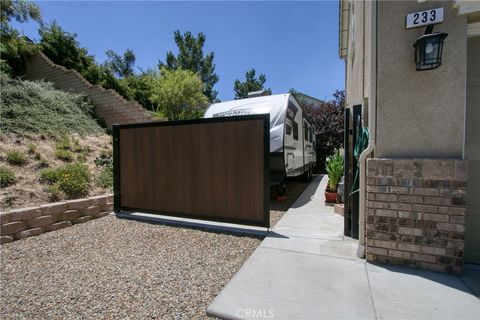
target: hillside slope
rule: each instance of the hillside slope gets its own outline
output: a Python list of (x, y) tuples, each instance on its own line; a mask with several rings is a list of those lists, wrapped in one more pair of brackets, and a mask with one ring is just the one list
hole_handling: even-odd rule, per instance
[(1, 109), (0, 113), (2, 129), (2, 134), (16, 134), (32, 137), (37, 134), (42, 134), (54, 137), (62, 133), (95, 134), (101, 133), (104, 131), (94, 118), (94, 108), (83, 95), (66, 92), (55, 89), (50, 83), (13, 79), (4, 74), (0, 74), (0, 83), (2, 92), (1, 97)]
[(26, 69), (25, 78), (32, 80), (43, 80), (51, 82), (59, 89), (71, 92), (81, 93), (86, 96), (95, 107), (95, 111), (97, 116), (102, 118), (108, 127), (110, 128), (112, 124), (139, 123), (152, 121), (155, 117), (135, 101), (131, 101), (127, 100), (114, 90), (104, 88), (100, 85), (94, 85), (88, 81), (78, 72), (72, 69), (68, 69), (60, 65), (55, 64), (43, 53), (39, 52), (26, 60)]
[(27, 207), (70, 198), (79, 198), (91, 195), (110, 193), (112, 186), (112, 150), (111, 137), (99, 123), (95, 117), (93, 107), (84, 96), (58, 90), (49, 83), (26, 81), (11, 78), (0, 73), (0, 80), (2, 89), (0, 112), (1, 121), (0, 150), (0, 211), (12, 208)]

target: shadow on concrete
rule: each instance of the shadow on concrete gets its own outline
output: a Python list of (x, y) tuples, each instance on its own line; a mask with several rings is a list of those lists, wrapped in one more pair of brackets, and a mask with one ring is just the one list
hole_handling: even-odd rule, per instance
[(296, 201), (292, 204), (291, 208), (300, 208), (306, 205), (312, 201), (314, 196), (318, 197), (322, 195), (318, 193), (324, 191), (322, 190), (318, 190), (318, 186), (322, 180), (324, 175), (325, 174), (321, 174), (315, 177), (319, 177), (319, 179), (314, 179), (306, 189)]
[(299, 177), (291, 177), (284, 180), (284, 182), (287, 190), (284, 195), (286, 199), (282, 200), (277, 200), (278, 193), (277, 188), (279, 186), (271, 186), (270, 191), (271, 196), (270, 201), (270, 210), (284, 212), (286, 212), (301, 195), (310, 184), (310, 183), (305, 182)]
[[(416, 269), (408, 267), (392, 265), (380, 263), (367, 262), (372, 265), (378, 268), (381, 268), (390, 272), (419, 277), (461, 291), (469, 294), (476, 295), (474, 289), (465, 280), (462, 276), (458, 276), (450, 274), (443, 273), (425, 270)], [(476, 276), (480, 281), (480, 265), (476, 272)], [(471, 279), (475, 277), (475, 275), (471, 275)]]
[(476, 297), (480, 298), (480, 265), (476, 264), (465, 264), (464, 267), (464, 271), (462, 275), (460, 278), (465, 285), (474, 293)]

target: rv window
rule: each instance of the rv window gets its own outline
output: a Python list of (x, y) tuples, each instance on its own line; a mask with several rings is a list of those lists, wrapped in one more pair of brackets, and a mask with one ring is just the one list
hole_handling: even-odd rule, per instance
[(308, 126), (307, 122), (304, 121), (304, 140), (307, 141), (308, 141)]
[(292, 127), (291, 125), (287, 123), (286, 126), (286, 135), (291, 135), (292, 131)]
[(313, 128), (311, 127), (309, 127), (309, 141), (312, 142), (313, 142)]
[(293, 136), (294, 140), (298, 140), (298, 123), (295, 121), (292, 122), (293, 130)]

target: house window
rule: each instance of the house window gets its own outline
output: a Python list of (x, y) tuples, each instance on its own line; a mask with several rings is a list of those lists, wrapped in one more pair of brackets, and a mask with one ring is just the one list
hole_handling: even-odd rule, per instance
[(296, 121), (294, 121), (292, 122), (293, 130), (293, 138), (294, 140), (298, 140), (298, 125)]
[(304, 140), (307, 141), (308, 141), (308, 126), (307, 122), (304, 121)]
[(292, 127), (288, 122), (286, 125), (286, 135), (291, 135), (292, 131)]

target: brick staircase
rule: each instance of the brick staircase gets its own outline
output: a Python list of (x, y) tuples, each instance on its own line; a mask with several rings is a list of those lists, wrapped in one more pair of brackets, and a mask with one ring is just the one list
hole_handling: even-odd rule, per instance
[(53, 83), (56, 88), (63, 90), (84, 94), (95, 107), (95, 111), (97, 116), (105, 121), (106, 124), (110, 129), (113, 124), (137, 123), (148, 122), (155, 120), (153, 116), (137, 102), (133, 101), (128, 101), (112, 89), (106, 89), (99, 85), (94, 85), (89, 82), (78, 72), (53, 63), (47, 56), (40, 52), (29, 58), (26, 65), (26, 78), (30, 80), (44, 80)]

